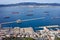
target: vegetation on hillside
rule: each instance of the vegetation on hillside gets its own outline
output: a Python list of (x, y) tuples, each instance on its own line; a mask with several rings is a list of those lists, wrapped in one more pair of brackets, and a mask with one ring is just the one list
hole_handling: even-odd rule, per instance
[(5, 40), (35, 40), (33, 38), (27, 37), (22, 37), (24, 38), (20, 37), (9, 37), (11, 38), (7, 37), (2, 39)]

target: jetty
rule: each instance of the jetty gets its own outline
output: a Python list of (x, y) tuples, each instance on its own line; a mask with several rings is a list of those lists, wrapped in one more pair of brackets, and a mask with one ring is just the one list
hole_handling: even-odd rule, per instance
[(45, 27), (49, 28), (53, 28), (54, 27), (55, 28), (60, 26), (58, 25), (54, 25), (50, 26), (43, 26), (41, 27), (41, 26), (37, 28), (43, 28)]

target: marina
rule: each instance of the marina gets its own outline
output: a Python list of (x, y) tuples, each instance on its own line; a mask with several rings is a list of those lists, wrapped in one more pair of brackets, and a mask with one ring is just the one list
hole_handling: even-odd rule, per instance
[(55, 31), (53, 30), (57, 31), (55, 30), (60, 30), (60, 26), (58, 25), (53, 25), (49, 26), (41, 26), (35, 28), (39, 30), (44, 30), (44, 27), (45, 27), (50, 30)]

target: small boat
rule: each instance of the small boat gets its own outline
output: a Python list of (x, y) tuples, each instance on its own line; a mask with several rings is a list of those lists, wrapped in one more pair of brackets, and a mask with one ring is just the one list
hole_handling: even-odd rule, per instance
[(28, 14), (25, 16), (33, 16), (33, 14)]
[(6, 18), (11, 18), (9, 16), (5, 16), (7, 17), (3, 17)]
[(15, 22), (20, 23), (23, 21), (19, 19)]
[(47, 11), (45, 12), (43, 13), (50, 13)]
[(12, 14), (19, 14), (19, 12), (12, 12)]

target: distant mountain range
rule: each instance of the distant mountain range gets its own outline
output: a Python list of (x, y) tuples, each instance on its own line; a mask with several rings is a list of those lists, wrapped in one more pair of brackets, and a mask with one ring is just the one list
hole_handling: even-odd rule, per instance
[(1, 3), (0, 7), (12, 6), (24, 5), (31, 5), (36, 6), (45, 5), (56, 6), (60, 6), (60, 4), (58, 3), (41, 3), (29, 2), (24, 2), (22, 3), (11, 4), (6, 4), (8, 5), (3, 4), (3, 6)]

